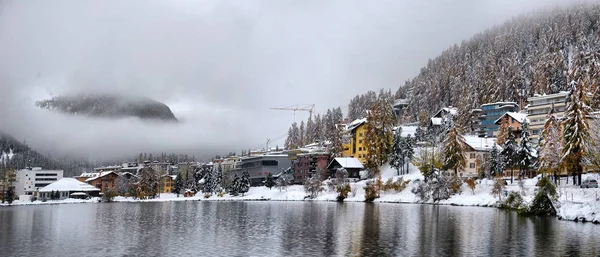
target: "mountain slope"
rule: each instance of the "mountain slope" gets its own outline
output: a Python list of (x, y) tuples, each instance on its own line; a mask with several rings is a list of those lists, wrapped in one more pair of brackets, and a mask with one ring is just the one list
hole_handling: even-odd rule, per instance
[(457, 106), (462, 109), (479, 107), (483, 103), (499, 101), (514, 101), (519, 102), (536, 93), (551, 93), (569, 89), (568, 82), (580, 79), (598, 80), (600, 74), (600, 4), (584, 4), (568, 8), (525, 15), (488, 30), (446, 50), (439, 56), (429, 61), (417, 76), (400, 87), (395, 97), (410, 98), (408, 116), (404, 119), (415, 121), (424, 114), (430, 115), (445, 106)]
[(35, 104), (40, 108), (55, 111), (77, 115), (85, 115), (95, 117), (113, 118), (136, 117), (146, 120), (178, 121), (168, 106), (160, 102), (150, 99), (142, 97), (136, 97), (107, 94), (96, 95), (92, 94), (83, 94), (85, 95), (61, 96), (56, 97), (47, 100), (39, 101)]
[(64, 170), (64, 177), (71, 176), (80, 174), (84, 170), (92, 168), (94, 165), (85, 161), (77, 161), (64, 159), (62, 160), (55, 160), (41, 154), (35, 150), (31, 149), (26, 143), (20, 142), (7, 134), (0, 132), (0, 167), (4, 168), (5, 167), (11, 169), (22, 169), (26, 167), (41, 167), (45, 169), (60, 169)]

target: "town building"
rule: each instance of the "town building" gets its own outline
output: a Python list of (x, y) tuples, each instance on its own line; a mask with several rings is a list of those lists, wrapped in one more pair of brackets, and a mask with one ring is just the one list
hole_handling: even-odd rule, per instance
[(404, 115), (404, 113), (407, 108), (408, 108), (409, 104), (409, 99), (398, 98), (400, 99), (395, 99), (393, 106), (394, 116), (395, 114), (396, 119), (399, 119), (401, 123), (402, 121), (401, 119)]
[[(114, 188), (116, 179), (119, 177), (119, 174), (113, 171), (109, 171), (105, 172), (93, 173), (93, 176), (87, 178), (84, 182), (93, 186), (94, 186), (102, 191), (100, 192), (106, 192), (106, 190)], [(81, 181), (80, 179), (77, 180)], [(82, 176), (78, 177), (79, 178)]]
[(364, 170), (364, 167), (360, 160), (356, 158), (348, 157), (339, 157), (332, 160), (327, 167), (330, 173), (330, 177), (334, 177), (337, 169), (342, 168), (346, 169), (348, 173), (348, 179), (353, 182), (361, 179), (360, 171)]
[[(525, 122), (529, 122), (529, 118), (528, 120), (527, 114), (521, 113), (512, 112), (508, 112), (499, 117), (495, 122), (496, 125), (501, 126), (503, 123), (507, 123), (509, 127), (509, 130), (517, 139), (520, 138), (522, 130), (521, 128), (523, 123)], [(497, 137), (499, 133), (499, 129), (495, 131), (493, 137)], [(497, 142), (500, 143), (505, 143), (503, 142)]]
[(160, 192), (163, 193), (172, 193), (174, 188), (175, 184), (176, 175), (163, 175), (162, 177), (161, 175)]
[(514, 102), (497, 102), (495, 103), (482, 104), (481, 109), (475, 109), (471, 111), (473, 114), (478, 115), (479, 124), (473, 127), (479, 129), (476, 131), (479, 137), (493, 137), (495, 132), (497, 131), (499, 127), (496, 122), (501, 116), (508, 112), (518, 112), (519, 110), (518, 104)]
[(365, 164), (366, 162), (367, 151), (365, 137), (366, 131), (365, 126), (368, 120), (364, 119), (358, 119), (353, 121), (346, 126), (346, 130), (343, 136), (342, 143), (343, 143), (342, 147), (343, 149), (342, 156), (356, 158), (360, 160), (362, 164)]
[(306, 180), (314, 175), (318, 175), (321, 180), (327, 179), (330, 175), (327, 171), (327, 166), (329, 163), (330, 154), (326, 152), (316, 152), (314, 153), (299, 153), (296, 157), (292, 162), (294, 171), (294, 183), (299, 184), (303, 184)]
[(446, 107), (441, 109), (435, 114), (430, 118), (429, 126), (431, 127), (440, 126), (448, 126), (458, 114), (458, 110), (456, 108), (452, 107)]
[(48, 200), (52, 198), (51, 194), (57, 191), (59, 195), (59, 199), (64, 199), (74, 197), (97, 197), (100, 193), (100, 189), (86, 183), (80, 181), (74, 178), (61, 178), (61, 179), (50, 184), (40, 189), (39, 190), (39, 200)]
[(240, 161), (236, 167), (233, 172), (239, 176), (241, 176), (244, 172), (248, 172), (250, 176), (250, 181), (252, 186), (260, 186), (266, 178), (268, 174), (276, 175), (280, 173), (285, 169), (292, 167), (292, 162), (287, 153), (282, 152), (278, 154), (268, 154), (243, 157), (239, 159)]
[(561, 118), (563, 117), (566, 107), (566, 103), (569, 92), (560, 92), (559, 93), (546, 95), (536, 95), (527, 99), (527, 111), (528, 117), (530, 121), (531, 138), (534, 143), (537, 143), (540, 135), (541, 135), (544, 125), (547, 119), (547, 115), (552, 107), (554, 105), (555, 113), (556, 117)]
[(37, 191), (42, 188), (63, 178), (63, 170), (44, 170), (40, 167), (36, 167), (32, 168), (29, 168), (16, 171), (16, 179), (14, 183), (15, 191), (16, 196), (28, 195), (37, 195)]
[(466, 165), (465, 170), (458, 174), (461, 178), (474, 177), (480, 177), (480, 174), (483, 172), (482, 167), (482, 163), (488, 158), (491, 151), (495, 144), (499, 152), (503, 150), (499, 145), (495, 143), (495, 138), (485, 138), (474, 136), (464, 136), (466, 145), (465, 153)]

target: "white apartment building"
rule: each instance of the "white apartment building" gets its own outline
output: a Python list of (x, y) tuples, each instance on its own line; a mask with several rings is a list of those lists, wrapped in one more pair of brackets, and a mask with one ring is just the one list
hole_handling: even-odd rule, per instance
[(527, 111), (528, 117), (530, 121), (529, 128), (531, 132), (531, 139), (536, 142), (541, 134), (545, 123), (547, 119), (547, 115), (551, 108), (554, 103), (555, 112), (556, 118), (561, 118), (564, 114), (566, 106), (565, 102), (569, 93), (567, 92), (559, 92), (559, 93), (540, 96), (529, 97), (527, 100), (528, 104)]
[(46, 186), (63, 178), (63, 170), (44, 170), (39, 167), (34, 167), (34, 168), (18, 170), (16, 173), (16, 181), (14, 182), (15, 190), (16, 195), (20, 196), (23, 195), (35, 195), (38, 190)]

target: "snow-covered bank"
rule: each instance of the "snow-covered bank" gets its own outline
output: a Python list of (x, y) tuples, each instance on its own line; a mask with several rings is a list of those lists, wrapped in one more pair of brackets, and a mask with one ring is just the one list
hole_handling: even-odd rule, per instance
[[(263, 201), (267, 200), (274, 201), (336, 201), (337, 191), (327, 188), (314, 199), (306, 199), (306, 193), (303, 186), (293, 185), (281, 191), (275, 188), (269, 189), (265, 187), (253, 187), (243, 196), (236, 196), (226, 195), (222, 197), (214, 195), (206, 199), (202, 193), (192, 197), (185, 197), (170, 193), (162, 193), (158, 198), (145, 200), (121, 197), (115, 197), (114, 202), (156, 202), (179, 201)], [(600, 189), (582, 189), (571, 186), (562, 186), (557, 189), (559, 196), (559, 204), (557, 211), (557, 215), (560, 219), (600, 223)], [(492, 195), (493, 181), (480, 180), (473, 192), (463, 183), (461, 194), (452, 195), (449, 199), (434, 203), (430, 200), (424, 203), (447, 205), (495, 207), (499, 206), (498, 197)], [(382, 192), (379, 198), (375, 199), (374, 203), (421, 203), (419, 198), (410, 191), (417, 185), (412, 182), (422, 178), (420, 173), (411, 166), (411, 174), (400, 176), (405, 180), (411, 180), (406, 189), (400, 192), (392, 191)], [(522, 188), (516, 182), (505, 187), (508, 192), (512, 191), (521, 192), (525, 203), (531, 202), (535, 193), (535, 185), (538, 179), (529, 179), (524, 181)], [(344, 201), (349, 202), (364, 202), (366, 181), (361, 181), (356, 183), (351, 183), (352, 190)], [(68, 199), (55, 201), (39, 202), (23, 202), (15, 201), (13, 205), (55, 204), (70, 203), (99, 203), (99, 198), (87, 200)], [(384, 182), (390, 178), (396, 180), (395, 172), (388, 167), (382, 170), (382, 178)], [(507, 197), (503, 194), (502, 201)], [(0, 204), (1, 207), (9, 204)]]

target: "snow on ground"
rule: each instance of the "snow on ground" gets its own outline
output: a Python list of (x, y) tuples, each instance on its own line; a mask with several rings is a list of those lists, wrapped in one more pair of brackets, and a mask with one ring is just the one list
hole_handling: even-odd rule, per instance
[[(233, 196), (227, 195), (220, 197), (214, 195), (209, 198), (204, 198), (204, 194), (200, 193), (193, 197), (185, 197), (170, 193), (162, 193), (157, 199), (137, 200), (132, 198), (116, 197), (115, 202), (153, 202), (176, 201), (258, 201), (262, 200), (281, 201), (305, 201), (306, 194), (302, 185), (292, 185), (281, 191), (275, 188), (269, 189), (265, 187), (253, 187), (243, 196)], [(580, 220), (591, 221), (596, 223), (600, 222), (600, 189), (583, 189), (567, 184), (565, 179), (557, 189), (559, 196), (558, 217), (567, 220)], [(479, 181), (473, 193), (464, 183), (461, 193), (435, 204), (467, 206), (483, 206), (492, 207), (497, 206), (498, 197), (491, 194), (494, 181), (484, 179)], [(410, 191), (417, 185), (413, 181), (424, 179), (415, 166), (410, 165), (410, 174), (399, 176), (406, 180), (411, 180), (407, 188), (400, 192), (382, 192), (380, 197), (374, 202), (399, 203), (419, 203), (419, 199)], [(516, 182), (505, 187), (507, 192), (513, 191), (522, 192), (524, 201), (531, 202), (535, 193), (535, 188), (538, 178), (524, 180), (524, 189)], [(363, 202), (364, 198), (366, 181), (351, 183), (352, 190), (344, 201), (351, 202)], [(43, 202), (39, 201), (33, 202), (26, 202), (14, 201), (14, 205), (73, 203), (99, 203), (99, 197), (88, 200), (70, 199)], [(326, 189), (315, 198), (310, 201), (335, 201), (338, 193), (333, 189)], [(386, 165), (382, 170), (381, 176), (384, 181), (390, 178), (397, 179), (396, 171)], [(597, 173), (583, 177), (594, 176), (598, 176)], [(503, 200), (507, 196), (501, 195)], [(0, 204), (1, 207), (9, 204)]]

